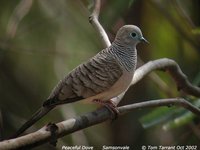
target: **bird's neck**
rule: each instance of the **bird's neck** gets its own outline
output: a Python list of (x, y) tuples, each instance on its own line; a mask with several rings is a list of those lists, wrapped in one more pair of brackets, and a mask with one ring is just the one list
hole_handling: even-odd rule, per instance
[(116, 57), (117, 60), (118, 58), (119, 63), (126, 71), (130, 72), (135, 70), (136, 69), (137, 57), (137, 51), (135, 46), (129, 46), (118, 43), (120, 42), (114, 41), (111, 46), (110, 48), (110, 52)]

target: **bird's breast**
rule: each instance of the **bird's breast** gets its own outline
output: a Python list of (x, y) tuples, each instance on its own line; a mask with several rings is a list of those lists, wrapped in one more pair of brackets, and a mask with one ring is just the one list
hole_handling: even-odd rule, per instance
[(116, 94), (114, 95), (117, 96), (123, 92), (127, 90), (128, 86), (129, 87), (132, 80), (133, 79), (134, 71), (129, 71), (131, 72), (125, 71), (124, 70), (123, 74), (116, 83), (112, 86), (110, 90), (114, 91), (112, 92)]
[(131, 82), (134, 74), (134, 72), (129, 72), (125, 71), (124, 73), (123, 71), (123, 74), (119, 79), (112, 87), (105, 91), (94, 96), (87, 98), (86, 99), (87, 101), (91, 101), (95, 99), (99, 99), (105, 101), (112, 99), (112, 98), (117, 96), (126, 91), (130, 85)]

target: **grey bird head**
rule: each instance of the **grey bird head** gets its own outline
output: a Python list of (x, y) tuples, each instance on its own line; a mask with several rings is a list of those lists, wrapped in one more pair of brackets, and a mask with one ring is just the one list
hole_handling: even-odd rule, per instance
[(138, 26), (132, 25), (126, 25), (122, 27), (118, 30), (115, 40), (115, 41), (121, 44), (131, 46), (135, 46), (139, 43), (142, 42), (149, 43), (143, 36), (141, 31), (140, 28), (136, 27)]

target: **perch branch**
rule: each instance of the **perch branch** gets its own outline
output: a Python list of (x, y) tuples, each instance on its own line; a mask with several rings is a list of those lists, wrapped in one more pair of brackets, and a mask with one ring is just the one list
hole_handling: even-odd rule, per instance
[[(79, 130), (98, 124), (110, 119), (112, 115), (110, 111), (109, 112), (105, 107), (99, 109), (92, 112), (90, 112), (81, 116), (69, 119), (56, 124), (58, 128), (57, 132), (56, 133), (56, 138), (60, 138), (64, 136)], [(51, 139), (51, 135), (50, 131), (46, 131), (46, 126), (37, 131), (24, 136), (13, 139), (7, 140), (0, 142), (0, 149), (5, 149), (3, 150), (12, 149), (29, 149), (40, 145), (44, 143), (46, 143)], [(120, 111), (119, 115), (122, 115), (127, 113), (131, 111), (146, 108), (151, 108), (161, 106), (170, 106), (175, 105), (183, 107), (187, 109), (195, 114), (199, 117), (200, 117), (200, 109), (199, 109), (184, 99), (180, 98), (173, 98), (171, 99), (166, 99), (154, 100), (138, 103), (118, 107), (119, 113)]]

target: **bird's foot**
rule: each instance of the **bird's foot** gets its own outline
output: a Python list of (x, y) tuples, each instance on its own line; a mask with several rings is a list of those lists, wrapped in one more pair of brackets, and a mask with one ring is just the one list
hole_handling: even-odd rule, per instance
[(94, 99), (92, 102), (105, 106), (111, 113), (112, 115), (112, 120), (114, 120), (118, 118), (119, 114), (119, 109), (118, 111), (117, 106), (112, 102), (114, 101), (108, 100), (109, 101), (105, 101), (98, 99)]
[(50, 122), (50, 123), (47, 124), (46, 129), (46, 130), (51, 132), (51, 138), (49, 143), (55, 147), (56, 147), (57, 142), (56, 133), (58, 129), (58, 126), (55, 124)]

